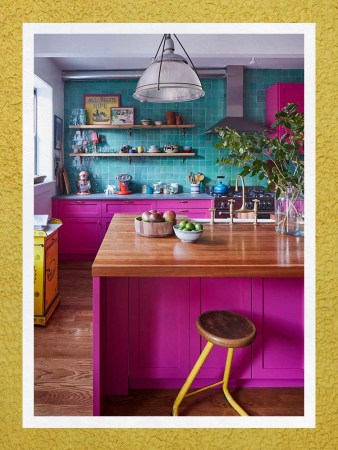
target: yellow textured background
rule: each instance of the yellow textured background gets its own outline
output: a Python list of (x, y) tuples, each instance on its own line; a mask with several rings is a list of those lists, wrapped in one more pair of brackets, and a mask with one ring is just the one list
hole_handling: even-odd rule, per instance
[[(337, 420), (337, 326), (335, 321), (337, 317), (337, 176), (335, 168), (338, 162), (337, 109), (337, 3), (333, 0), (285, 0), (281, 2), (270, 0), (193, 0), (186, 2), (179, 0), (164, 1), (158, 0), (71, 1), (61, 0), (1, 0), (0, 11), (1, 54), (0, 107), (0, 262), (1, 301), (0, 306), (0, 425), (0, 449), (147, 449), (268, 449), (338, 449)], [(317, 425), (315, 429), (188, 429), (184, 430), (108, 429), (22, 429), (21, 364), (21, 308), (22, 304), (21, 251), (22, 147), (20, 113), (22, 109), (22, 23), (48, 23), (68, 22), (226, 22), (317, 23), (316, 89), (317, 107), (316, 203), (317, 207), (317, 285), (316, 290), (317, 300)]]

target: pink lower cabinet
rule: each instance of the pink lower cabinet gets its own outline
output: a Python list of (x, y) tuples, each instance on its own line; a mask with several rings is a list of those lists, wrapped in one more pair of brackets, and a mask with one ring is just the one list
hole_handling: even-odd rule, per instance
[(159, 387), (174, 387), (178, 386), (176, 379), (184, 379), (189, 372), (190, 332), (189, 319), (189, 310), (190, 298), (189, 279), (185, 278), (174, 279), (170, 278), (129, 278), (129, 285), (129, 387), (134, 388)]
[(189, 219), (202, 218), (210, 218), (210, 212), (209, 208), (212, 208), (214, 203), (213, 199), (209, 200), (187, 199), (183, 199), (181, 200), (158, 200), (157, 203), (156, 209), (162, 212), (168, 210), (172, 210), (179, 214), (186, 215)]
[(147, 200), (132, 200), (124, 199), (126, 200), (120, 199), (122, 200), (102, 201), (102, 217), (107, 217), (112, 218), (115, 213), (126, 213), (126, 214), (130, 213), (141, 214), (145, 211), (147, 211), (154, 208), (154, 203), (151, 199)]
[(132, 213), (136, 215), (141, 215), (145, 211), (147, 211), (151, 209), (155, 209), (155, 204), (151, 199), (147, 200), (136, 200), (120, 199), (122, 200), (102, 201), (102, 239), (103, 239), (110, 224), (111, 220), (115, 213)]
[(257, 338), (253, 346), (253, 360), (252, 370), (254, 380), (270, 380), (272, 385), (287, 386), (302, 386), (304, 373), (303, 368), (304, 338), (304, 308), (304, 278), (254, 278), (253, 283), (253, 296), (252, 300), (253, 310), (253, 317), (257, 330)]
[(102, 242), (102, 229), (101, 218), (81, 217), (62, 217), (63, 226), (59, 233), (59, 256), (61, 260), (91, 260), (96, 254)]
[[(210, 310), (226, 310), (239, 313), (251, 319), (251, 278), (202, 278), (200, 282), (200, 313)], [(219, 346), (215, 345), (199, 373), (194, 386), (199, 386), (198, 379), (208, 379), (207, 382), (211, 383), (219, 381), (223, 378), (227, 349)], [(234, 355), (229, 384), (236, 384), (236, 380), (243, 379), (251, 379), (251, 346), (244, 348), (235, 350)], [(195, 330), (192, 339), (196, 342), (197, 335), (197, 346), (198, 354), (196, 354), (196, 345), (192, 346), (192, 353), (194, 350), (193, 360), (196, 360), (199, 354), (204, 347), (207, 341), (199, 336), (195, 326)]]

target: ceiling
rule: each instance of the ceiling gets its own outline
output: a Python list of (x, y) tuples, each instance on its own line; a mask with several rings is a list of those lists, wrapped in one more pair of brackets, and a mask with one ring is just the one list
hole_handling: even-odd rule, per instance
[[(163, 35), (159, 34), (110, 34), (36, 34), (34, 48), (35, 58), (52, 58), (56, 65), (62, 70), (115, 70), (144, 69), (149, 66), (158, 49)], [(304, 34), (298, 34), (185, 34), (180, 32), (177, 36), (192, 60), (196, 68), (223, 68), (229, 65), (241, 65), (247, 68), (264, 69), (304, 69)], [(184, 52), (174, 37), (175, 52), (184, 56)], [(255, 58), (255, 64), (249, 64), (252, 57)]]

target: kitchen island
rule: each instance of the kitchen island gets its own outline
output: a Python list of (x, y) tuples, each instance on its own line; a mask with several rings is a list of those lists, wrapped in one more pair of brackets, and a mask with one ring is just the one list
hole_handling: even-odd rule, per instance
[[(253, 320), (257, 329), (257, 339), (250, 347), (239, 349), (235, 354), (230, 382), (234, 386), (303, 386), (303, 287), (304, 259), (303, 238), (276, 233), (273, 224), (205, 224), (202, 238), (194, 244), (183, 243), (174, 236), (163, 238), (147, 238), (137, 235), (134, 230), (134, 214), (115, 214), (92, 266), (93, 286), (93, 415), (104, 415), (104, 400), (106, 396), (128, 394), (128, 388), (180, 388), (205, 343), (196, 331), (195, 322), (201, 312), (212, 309), (227, 309), (241, 313)], [(198, 387), (221, 379), (225, 357), (224, 348), (215, 348), (192, 387)]]

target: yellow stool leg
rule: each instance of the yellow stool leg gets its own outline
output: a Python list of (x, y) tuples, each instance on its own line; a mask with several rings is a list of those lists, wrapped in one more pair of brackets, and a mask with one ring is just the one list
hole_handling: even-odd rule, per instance
[(207, 343), (195, 364), (184, 384), (176, 398), (173, 406), (172, 415), (174, 416), (178, 416), (178, 409), (183, 399), (187, 393), (191, 385), (210, 352), (214, 344), (207, 342)]
[(234, 350), (233, 348), (228, 348), (228, 350), (225, 369), (223, 381), (223, 391), (225, 396), (229, 402), (232, 407), (242, 416), (248, 416), (248, 415), (235, 401), (232, 397), (228, 389), (228, 384), (230, 373), (232, 361)]

